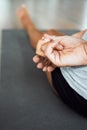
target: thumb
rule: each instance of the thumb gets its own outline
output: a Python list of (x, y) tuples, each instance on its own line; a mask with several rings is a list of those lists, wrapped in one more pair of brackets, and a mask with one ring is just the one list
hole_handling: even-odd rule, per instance
[[(56, 50), (58, 48), (60, 50), (61, 50), (65, 47), (63, 46), (66, 46), (66, 39), (69, 40), (67, 39), (71, 36), (66, 35), (62, 36), (53, 36), (55, 35), (51, 36), (46, 34), (45, 33), (44, 38), (47, 38), (51, 40), (56, 44), (57, 44), (56, 48), (57, 46)], [(64, 43), (64, 41), (65, 41), (65, 42)]]
[(49, 43), (49, 45), (45, 48), (44, 53), (47, 58), (55, 65), (57, 66), (59, 64), (57, 63), (59, 60), (59, 52), (58, 52), (56, 48), (55, 50), (56, 44), (54, 43)]

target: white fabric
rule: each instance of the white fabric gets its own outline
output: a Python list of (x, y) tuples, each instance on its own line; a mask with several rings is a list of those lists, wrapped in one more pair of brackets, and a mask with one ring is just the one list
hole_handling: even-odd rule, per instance
[[(61, 67), (60, 69), (64, 77), (70, 86), (81, 96), (86, 99), (87, 99), (87, 66), (81, 66), (79, 67)], [(87, 32), (83, 35), (82, 39), (86, 40), (87, 42)]]

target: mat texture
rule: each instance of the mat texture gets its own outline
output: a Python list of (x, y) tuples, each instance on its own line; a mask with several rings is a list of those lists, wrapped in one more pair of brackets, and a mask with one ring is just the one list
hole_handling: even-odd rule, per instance
[[(87, 130), (87, 119), (79, 115), (66, 106), (61, 100), (60, 98), (55, 95), (50, 87), (50, 86), (45, 75), (42, 71), (37, 69), (35, 64), (33, 63), (32, 58), (34, 55), (34, 51), (30, 45), (29, 40), (26, 34), (23, 30), (4, 30), (2, 33), (2, 48), (1, 63), (0, 92), (0, 130)], [(75, 32), (77, 32), (73, 30), (63, 30), (64, 33), (71, 34)]]

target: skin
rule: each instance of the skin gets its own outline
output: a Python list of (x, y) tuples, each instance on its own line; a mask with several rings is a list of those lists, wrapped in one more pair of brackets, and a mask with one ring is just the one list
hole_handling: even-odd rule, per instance
[[(56, 39), (56, 44), (53, 43), (53, 41), (52, 36), (48, 35), (45, 34), (43, 39), (39, 40), (38, 45), (37, 43), (36, 53), (40, 55), (40, 56), (36, 55), (33, 59), (36, 64), (37, 62), (38, 68), (43, 69), (45, 68), (44, 72), (45, 71), (50, 71), (50, 72), (54, 70), (56, 68), (54, 67), (70, 66), (74, 66), (87, 65), (87, 42), (81, 39), (82, 35), (81, 37), (79, 37), (79, 33), (71, 36), (60, 36), (62, 37), (58, 36), (56, 37), (57, 41)], [(50, 61), (52, 62), (49, 64), (45, 64), (45, 66), (41, 60), (41, 63), (39, 57), (41, 56), (46, 57)], [(46, 43), (46, 40), (44, 42), (44, 39), (50, 39), (52, 41), (48, 42), (48, 40)], [(73, 57), (73, 61), (71, 60)], [(37, 59), (38, 57), (38, 61)]]
[[(48, 37), (51, 41), (47, 43), (47, 45), (48, 46), (44, 47), (46, 43), (44, 43), (44, 40), (41, 40), (43, 44), (40, 45), (42, 45), (41, 47), (44, 55), (43, 56), (47, 57), (56, 67), (75, 66), (87, 65), (87, 42), (81, 39), (82, 38), (78, 38), (71, 36), (56, 36), (56, 42), (54, 43), (52, 36), (49, 35), (45, 35), (44, 37), (45, 39), (47, 38), (48, 40)], [(62, 46), (60, 49), (60, 45)]]
[[(22, 6), (18, 9), (16, 13), (19, 21), (24, 29), (25, 29), (28, 35), (31, 42), (31, 46), (36, 50), (38, 43), (38, 42), (44, 35), (44, 33), (38, 30), (33, 23), (30, 17), (26, 8), (26, 6), (22, 5), (24, 6)], [(39, 55), (35, 55), (33, 58), (33, 61), (37, 64), (37, 68), (42, 69), (44, 71), (46, 71), (46, 75), (51, 86), (53, 86), (52, 84), (51, 71), (52, 71), (54, 70), (56, 66), (50, 61), (48, 61), (50, 60), (46, 57), (41, 58), (43, 57)], [(46, 33), (50, 35), (62, 36), (65, 34), (61, 34), (63, 33), (57, 31), (53, 29), (51, 29), (46, 32)], [(79, 32), (78, 33), (73, 35), (74, 37), (81, 38), (86, 30)], [(54, 92), (57, 94), (58, 94), (54, 88), (55, 87), (52, 87)]]

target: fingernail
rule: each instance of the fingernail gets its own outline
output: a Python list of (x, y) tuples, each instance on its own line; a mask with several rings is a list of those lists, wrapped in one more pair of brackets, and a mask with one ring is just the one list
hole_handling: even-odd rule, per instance
[(43, 70), (44, 73), (46, 70)]
[(46, 68), (43, 68), (44, 73), (46, 70)]
[(49, 38), (45, 38), (44, 41), (44, 43), (50, 42), (50, 39)]

